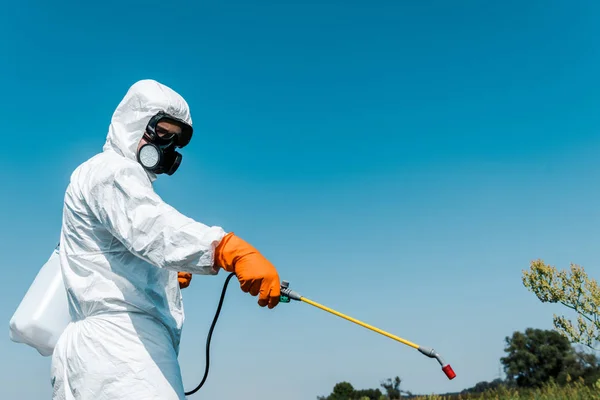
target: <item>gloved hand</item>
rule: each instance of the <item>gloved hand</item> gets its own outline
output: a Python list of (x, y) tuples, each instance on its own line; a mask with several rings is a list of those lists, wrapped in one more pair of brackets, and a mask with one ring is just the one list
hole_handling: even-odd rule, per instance
[(259, 295), (258, 303), (260, 307), (268, 306), (269, 310), (273, 308), (279, 303), (280, 297), (280, 282), (278, 273), (274, 266), (257, 250), (249, 244), (232, 233), (230, 233), (225, 236), (217, 247), (215, 253), (215, 267), (223, 269), (229, 272), (235, 272), (243, 292), (248, 292), (253, 296)]
[(188, 287), (190, 283), (192, 278), (192, 274), (191, 273), (183, 272), (178, 272), (178, 280), (180, 288), (183, 289)]

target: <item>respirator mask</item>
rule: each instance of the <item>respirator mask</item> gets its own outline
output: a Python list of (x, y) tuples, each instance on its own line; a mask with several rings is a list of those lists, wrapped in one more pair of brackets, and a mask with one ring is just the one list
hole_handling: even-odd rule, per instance
[[(137, 160), (145, 169), (153, 173), (158, 174), (166, 173), (168, 175), (172, 175), (178, 168), (181, 162), (182, 156), (176, 149), (185, 147), (191, 139), (193, 130), (191, 126), (182, 120), (163, 112), (160, 112), (152, 117), (147, 126), (144, 133), (144, 137), (147, 142), (137, 151)], [(163, 120), (175, 123), (182, 129), (180, 134), (171, 133), (157, 124)]]

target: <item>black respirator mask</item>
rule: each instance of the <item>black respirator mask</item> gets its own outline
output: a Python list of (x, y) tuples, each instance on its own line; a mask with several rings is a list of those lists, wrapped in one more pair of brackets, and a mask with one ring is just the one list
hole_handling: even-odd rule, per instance
[[(160, 112), (152, 117), (147, 126), (144, 135), (147, 142), (141, 147), (137, 153), (137, 160), (145, 169), (153, 173), (158, 174), (166, 173), (168, 175), (172, 175), (178, 168), (181, 162), (182, 155), (174, 149), (185, 147), (191, 139), (193, 130), (191, 126), (181, 120), (163, 112)], [(181, 134), (173, 134), (166, 131), (161, 131), (157, 124), (162, 120), (178, 123), (182, 129)]]

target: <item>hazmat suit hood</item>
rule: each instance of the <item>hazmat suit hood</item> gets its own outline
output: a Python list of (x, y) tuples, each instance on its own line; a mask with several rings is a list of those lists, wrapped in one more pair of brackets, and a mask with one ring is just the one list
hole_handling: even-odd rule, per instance
[[(131, 86), (117, 107), (112, 117), (103, 151), (113, 151), (122, 156), (137, 162), (137, 150), (147, 125), (151, 118), (160, 111), (165, 112), (192, 126), (192, 121), (189, 107), (184, 98), (172, 89), (154, 80), (147, 79), (138, 81)], [(146, 171), (152, 182), (156, 179), (156, 174)]]

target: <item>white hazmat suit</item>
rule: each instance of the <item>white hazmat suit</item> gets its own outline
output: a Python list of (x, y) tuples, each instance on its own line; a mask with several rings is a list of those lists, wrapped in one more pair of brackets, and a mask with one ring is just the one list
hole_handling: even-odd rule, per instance
[(195, 274), (214, 275), (218, 271), (212, 268), (215, 248), (226, 234), (221, 227), (210, 227), (186, 217), (164, 202), (153, 190), (152, 183), (157, 176), (146, 171), (135, 158), (138, 146), (150, 117), (162, 110), (192, 125), (190, 110), (185, 100), (171, 89), (153, 80), (142, 80), (132, 86), (114, 112), (103, 151), (82, 164), (73, 173), (65, 195), (60, 250), (62, 270), (73, 320), (59, 339), (53, 355), (51, 368), (54, 400), (112, 400), (116, 399), (163, 400), (185, 399), (184, 390), (177, 358), (184, 313), (176, 271), (187, 271)]

